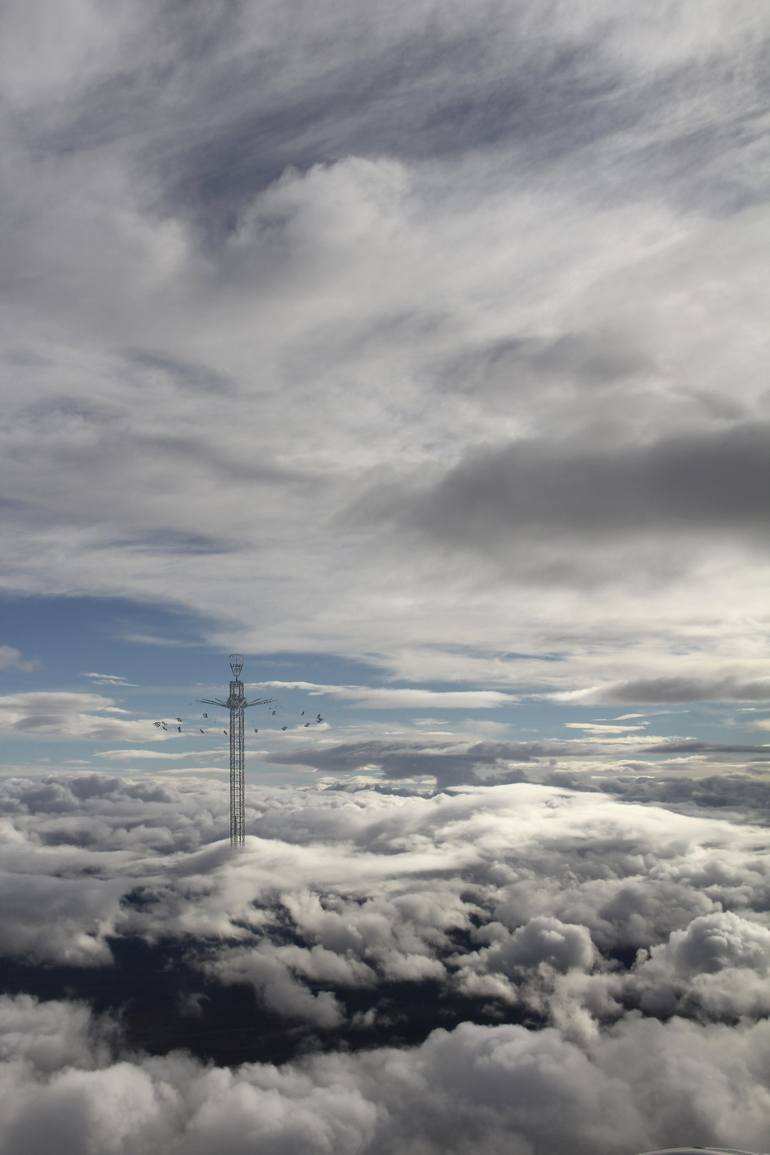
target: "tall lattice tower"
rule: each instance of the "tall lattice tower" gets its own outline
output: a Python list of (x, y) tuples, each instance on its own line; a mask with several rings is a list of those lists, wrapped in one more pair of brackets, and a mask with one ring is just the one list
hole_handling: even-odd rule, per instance
[(231, 846), (241, 848), (245, 843), (245, 769), (244, 712), (246, 708), (255, 705), (269, 704), (272, 699), (256, 699), (248, 702), (245, 697), (244, 686), (239, 677), (244, 665), (244, 657), (239, 654), (231, 654), (229, 660), (233, 678), (229, 684), (229, 695), (226, 700), (214, 699), (200, 700), (205, 704), (220, 706), (229, 709), (230, 715), (229, 735), (230, 749), (230, 838)]

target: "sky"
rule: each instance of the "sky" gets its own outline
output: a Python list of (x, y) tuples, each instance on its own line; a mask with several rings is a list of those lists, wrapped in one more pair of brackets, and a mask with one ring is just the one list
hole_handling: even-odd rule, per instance
[[(247, 1150), (430, 1155), (475, 1147), (484, 1155), (624, 1154), (693, 1140), (768, 1150), (766, 981), (770, 958), (765, 846), (770, 748), (768, 245), (770, 13), (753, 0), (356, 0), (7, 0), (0, 15), (0, 874), (0, 1054), (14, 1103), (0, 1109), (0, 1138), (10, 1149), (112, 1152)], [(238, 863), (227, 857), (227, 717), (199, 700), (226, 695), (231, 651), (243, 652), (249, 709), (247, 847)], [(160, 991), (170, 970), (184, 977), (168, 999), (147, 1003), (147, 975)]]
[[(226, 683), (229, 651), (246, 653), (245, 677), (277, 698), (291, 727), (281, 732), (263, 711), (249, 773), (267, 781), (278, 773), (269, 757), (299, 748), (295, 722), (309, 709), (329, 721), (313, 738), (314, 751), (398, 739), (406, 748), (497, 741), (512, 745), (533, 740), (585, 745), (587, 769), (612, 739), (639, 762), (659, 763), (648, 751), (670, 741), (678, 773), (684, 740), (709, 746), (685, 755), (698, 770), (762, 764), (770, 718), (767, 516), (770, 401), (766, 378), (766, 14), (751, 1), (607, 2), (227, 3), (57, 3), (6, 4), (2, 40), (3, 239), (0, 719), (10, 766), (33, 769), (71, 760), (110, 770), (112, 750), (139, 749), (142, 770), (163, 768), (153, 720), (181, 715), (187, 725), (172, 746), (199, 767), (212, 762), (195, 738), (196, 700)], [(316, 768), (311, 752), (291, 772), (299, 778)]]

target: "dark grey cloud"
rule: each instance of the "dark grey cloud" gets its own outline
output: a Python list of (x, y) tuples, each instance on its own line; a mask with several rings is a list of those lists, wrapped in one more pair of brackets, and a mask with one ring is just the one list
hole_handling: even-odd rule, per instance
[(291, 751), (271, 755), (271, 761), (277, 764), (301, 765), (336, 774), (377, 769), (386, 779), (402, 779), (426, 776), (435, 777), (438, 789), (452, 785), (484, 780), (485, 776), (513, 781), (522, 777), (521, 766), (555, 760), (590, 756), (592, 749), (590, 743), (549, 741), (531, 742), (499, 741), (442, 741), (434, 739), (422, 742), (413, 737), (406, 740), (390, 741), (379, 739), (321, 745), (317, 743), (297, 747)]
[[(344, 789), (344, 776), (351, 775), (377, 776), (384, 783), (431, 781), (431, 788), (439, 791), (458, 784), (489, 784), (520, 781), (561, 782), (575, 789), (603, 788), (602, 782), (611, 780), (620, 760), (629, 771), (658, 775), (660, 763), (681, 758), (698, 759), (698, 773), (758, 766), (770, 760), (770, 745), (759, 743), (708, 742), (700, 739), (673, 737), (652, 741), (640, 730), (602, 732), (600, 727), (595, 731), (587, 731), (579, 738), (530, 741), (425, 737), (413, 734), (399, 739), (371, 739), (343, 742), (307, 742), (269, 755), (270, 764), (307, 767), (329, 776)], [(682, 763), (683, 791), (692, 788), (687, 771), (693, 767)]]
[[(747, 535), (760, 545), (768, 529), (768, 511), (764, 496), (770, 486), (770, 425), (740, 424), (705, 433), (670, 437), (643, 444), (609, 446), (553, 441), (521, 441), (503, 447), (478, 449), (436, 483), (416, 493), (374, 491), (359, 507), (370, 515), (376, 511), (445, 544), (475, 550), (508, 551), (521, 549), (521, 532), (539, 540), (557, 531), (567, 539), (642, 538), (646, 535), (714, 533), (728, 536)], [(623, 701), (646, 700), (629, 697)]]
[(706, 701), (736, 702), (741, 701), (767, 701), (770, 697), (770, 678), (730, 674), (711, 673), (704, 675), (662, 676), (632, 679), (603, 684), (570, 697), (574, 701), (599, 701), (615, 705), (642, 704), (667, 704)]
[(642, 752), (649, 754), (695, 754), (714, 755), (727, 757), (734, 754), (749, 755), (754, 760), (761, 761), (770, 756), (770, 744), (749, 744), (708, 742), (696, 739), (687, 740), (674, 739), (643, 748)]

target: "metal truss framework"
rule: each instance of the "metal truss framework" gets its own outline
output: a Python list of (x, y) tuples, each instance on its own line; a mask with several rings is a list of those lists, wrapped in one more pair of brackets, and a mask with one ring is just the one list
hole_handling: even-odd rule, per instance
[(272, 699), (256, 699), (249, 701), (245, 698), (244, 686), (240, 678), (245, 659), (239, 654), (231, 654), (229, 660), (233, 678), (229, 684), (229, 695), (226, 700), (214, 699), (199, 700), (204, 704), (213, 705), (229, 709), (230, 715), (229, 733), (230, 753), (230, 842), (232, 847), (241, 848), (245, 845), (245, 737), (244, 714), (245, 709), (251, 706), (269, 704)]

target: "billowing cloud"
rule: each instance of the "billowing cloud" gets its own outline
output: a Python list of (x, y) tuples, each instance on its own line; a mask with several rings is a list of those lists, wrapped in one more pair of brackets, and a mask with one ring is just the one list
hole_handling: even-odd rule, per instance
[[(226, 841), (227, 799), (223, 784), (175, 776), (173, 782), (89, 774), (58, 774), (0, 782), (0, 944), (16, 993), (0, 998), (0, 1057), (7, 1094), (0, 1110), (0, 1139), (10, 1149), (36, 1150), (54, 1131), (64, 1153), (103, 1146), (130, 1155), (163, 1143), (165, 1149), (241, 1151), (244, 1137), (276, 1152), (295, 1149), (376, 1152), (406, 1145), (430, 1153), (478, 1150), (630, 1152), (688, 1142), (766, 1147), (769, 935), (766, 913), (770, 870), (763, 828), (709, 816), (710, 801), (692, 795), (690, 814), (616, 800), (608, 794), (526, 783), (457, 789), (430, 797), (353, 788), (249, 788), (247, 849), (234, 855)], [(170, 984), (171, 1001), (150, 1004), (154, 984)], [(147, 971), (122, 962), (140, 956)]]
[[(763, 893), (764, 879), (753, 856), (764, 835), (750, 827), (619, 804), (605, 795), (523, 783), (424, 797), (360, 791), (261, 790), (251, 798), (249, 852), (233, 859), (225, 845), (205, 841), (226, 833), (226, 796), (221, 784), (175, 778), (173, 783), (131, 782), (98, 774), (61, 778), (7, 780), (3, 785), (6, 837), (6, 940), (17, 957), (28, 953), (64, 961), (68, 950), (79, 951), (83, 928), (108, 962), (110, 936), (174, 934), (192, 940), (223, 939), (222, 949), (205, 967), (267, 989), (278, 974), (357, 987), (410, 978), (450, 983), (454, 969), (510, 975), (546, 964), (554, 970), (588, 969), (620, 948), (648, 946), (719, 906), (744, 911)], [(712, 843), (710, 884), (701, 876), (697, 847), (704, 838)], [(13, 904), (13, 893), (34, 885), (42, 896), (34, 909)], [(27, 944), (25, 927), (36, 927), (36, 908), (50, 909), (33, 947)], [(658, 864), (654, 878), (647, 878), (642, 863), (653, 853)], [(455, 953), (463, 938), (472, 950)], [(290, 924), (295, 939), (281, 939)], [(127, 890), (137, 897), (123, 903)]]
[[(453, 1031), (438, 1030), (414, 1049), (387, 1048), (355, 1055), (311, 1056), (277, 1069), (272, 1065), (248, 1064), (236, 1069), (206, 1067), (178, 1052), (159, 1059), (136, 1055), (123, 1059), (100, 1052), (93, 1026), (78, 1007), (21, 1003), (5, 998), (0, 1006), (0, 1052), (7, 1056), (4, 1077), (8, 1091), (0, 1117), (3, 1140), (8, 1149), (38, 1151), (54, 1136), (63, 1155), (106, 1148), (122, 1155), (136, 1155), (153, 1147), (201, 1154), (213, 1148), (234, 1155), (257, 1143), (264, 1151), (338, 1152), (355, 1155), (409, 1147), (429, 1155), (458, 1155), (471, 1144), (484, 1154), (502, 1150), (539, 1155), (561, 1150), (611, 1155), (621, 1145), (630, 1152), (682, 1141), (761, 1148), (765, 1140), (768, 1094), (762, 1078), (769, 1045), (767, 1023), (711, 1029), (675, 1019), (667, 1023), (630, 1019), (588, 1048), (567, 1040), (555, 1029), (533, 1033), (518, 1025), (483, 1026), (467, 1023)], [(69, 1062), (53, 1071), (40, 1038), (59, 1017), (72, 1042), (57, 1044)], [(23, 1027), (23, 1060), (15, 1048)]]
[(702, 916), (693, 920), (687, 928), (672, 932), (667, 942), (651, 948), (647, 959), (639, 960), (627, 982), (629, 992), (647, 1012), (665, 1016), (679, 1012), (738, 1021), (746, 1017), (759, 1018), (770, 1013), (767, 978), (770, 967), (770, 929), (762, 923), (727, 911)]

